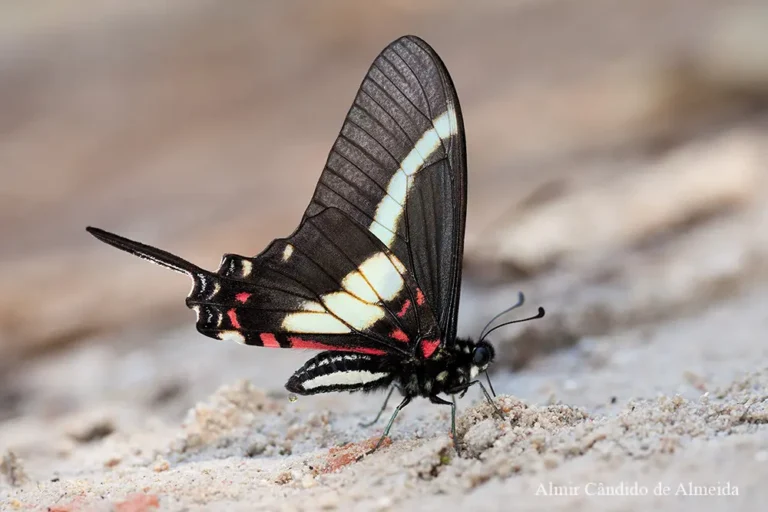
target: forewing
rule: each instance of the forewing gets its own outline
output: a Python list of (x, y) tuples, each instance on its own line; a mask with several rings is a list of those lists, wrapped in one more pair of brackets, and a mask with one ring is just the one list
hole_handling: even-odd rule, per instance
[(408, 35), (392, 43), (377, 57), (364, 79), (330, 154), (304, 218), (308, 219), (330, 207), (338, 208), (374, 235), (401, 260), (414, 275), (438, 321), (442, 339), (452, 342), (455, 337), (460, 288), (466, 204), (466, 163), (463, 124), (457, 96), (448, 72), (439, 57), (424, 41)]

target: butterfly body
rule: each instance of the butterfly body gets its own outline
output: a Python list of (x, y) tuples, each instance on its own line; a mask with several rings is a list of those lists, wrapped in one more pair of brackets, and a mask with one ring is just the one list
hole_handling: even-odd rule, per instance
[(469, 339), (457, 338), (452, 350), (439, 349), (432, 357), (391, 358), (386, 356), (377, 357), (365, 354), (341, 354), (335, 351), (322, 352), (310, 360), (291, 377), (286, 386), (289, 391), (297, 394), (308, 395), (333, 391), (374, 391), (387, 388), (394, 384), (403, 396), (412, 398), (420, 396), (427, 398), (441, 394), (451, 394), (464, 389), (481, 372), (485, 371), (493, 360), (493, 348), (485, 342), (477, 343)]

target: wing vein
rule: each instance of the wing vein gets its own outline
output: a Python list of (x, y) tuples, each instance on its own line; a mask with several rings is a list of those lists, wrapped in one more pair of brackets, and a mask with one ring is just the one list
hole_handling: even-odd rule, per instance
[[(356, 168), (360, 173), (369, 178), (370, 181), (375, 184), (378, 189), (382, 192), (384, 196), (389, 196), (396, 202), (400, 204), (388, 191), (372, 178), (358, 167), (356, 164), (343, 155), (336, 153), (335, 154)], [(326, 168), (334, 175), (352, 187), (360, 191), (362, 195), (366, 195), (366, 191), (353, 181), (351, 181), (339, 171), (326, 164)]]
[[(390, 119), (394, 122), (403, 134), (408, 142), (407, 146), (411, 148), (415, 144), (394, 117), (374, 98), (369, 94), (363, 90), (361, 90), (361, 94), (368, 98), (374, 104)], [(358, 103), (357, 104), (362, 110), (368, 114), (372, 121), (376, 123), (382, 130), (391, 136), (391, 138), (400, 144), (402, 144), (401, 140), (375, 115), (365, 106)], [(399, 163), (401, 159), (397, 159)]]
[[(370, 94), (364, 90), (360, 92), (364, 94), (373, 102), (396, 124), (405, 137), (409, 142), (411, 147), (414, 147), (416, 143), (410, 136), (405, 129), (400, 123), (389, 111), (389, 110), (382, 105)], [(380, 87), (378, 84), (371, 80), (370, 83), (384, 94), (388, 96), (392, 101), (401, 111), (401, 112), (407, 116), (407, 114), (397, 102), (391, 97), (387, 91)]]
[[(385, 79), (396, 89), (400, 92), (405, 99), (427, 122), (431, 122), (427, 114), (426, 114), (415, 104), (413, 102), (403, 90), (393, 81), (391, 79), (384, 70), (379, 67), (374, 63), (374, 67), (380, 71)], [(385, 59), (396, 72), (402, 77), (404, 81), (407, 81), (404, 76), (402, 76), (391, 61), (385, 57)], [(396, 103), (398, 101), (393, 98)]]
[(401, 54), (398, 50), (399, 46), (395, 45), (393, 48), (394, 53), (400, 58), (403, 63), (413, 76), (413, 78), (416, 82), (421, 90), (423, 98), (427, 108), (427, 116), (431, 121), (433, 118), (431, 107), (429, 103), (429, 97), (426, 93), (426, 91), (421, 81), (418, 76), (410, 65), (407, 61)]
[[(365, 134), (388, 154), (395, 166), (395, 169), (399, 168), (400, 162), (398, 158), (394, 156), (391, 152), (378, 138), (374, 136), (363, 127), (354, 121), (348, 118), (348, 123), (358, 129)], [(383, 170), (387, 170), (386, 166), (382, 166)]]
[[(390, 230), (385, 226), (376, 221), (369, 214), (337, 192), (325, 184), (321, 182), (318, 184), (337, 196), (352, 207), (356, 209), (362, 215), (371, 220), (371, 222), (375, 222), (384, 229), (385, 229), (397, 237), (403, 238), (402, 236)], [(330, 208), (333, 206), (324, 205), (328, 208)]]
[[(385, 302), (376, 289), (366, 276), (361, 272), (360, 274), (377, 297), (378, 298), (378, 302), (401, 330), (404, 330), (403, 326), (399, 320), (387, 306)], [(320, 234), (336, 248), (338, 252), (342, 254), (349, 263), (357, 269), (358, 266), (349, 256), (342, 247), (337, 244), (321, 230), (317, 224), (313, 222)], [(347, 292), (361, 300), (364, 300), (362, 298), (349, 292)], [(404, 287), (408, 287), (404, 277), (403, 278)], [(363, 236), (368, 236), (364, 233), (360, 231)], [(340, 289), (344, 289), (340, 282)]]
[[(325, 306), (320, 295), (316, 293), (318, 303), (323, 306), (327, 313), (331, 315), (350, 329), (350, 331), (360, 335), (361, 336), (382, 344), (388, 348), (400, 351), (400, 352), (407, 353), (398, 347), (390, 343), (387, 339), (371, 333), (358, 330)], [(330, 279), (335, 282), (340, 289), (344, 288), (339, 281), (325, 270), (319, 263), (309, 256), (306, 252), (295, 246), (293, 249), (301, 254), (310, 261), (323, 273)], [(312, 222), (312, 217), (308, 221)]]
[[(329, 173), (337, 177), (351, 187), (359, 191), (361, 195), (365, 196), (368, 195), (366, 190), (343, 174), (343, 172), (331, 167), (330, 163), (325, 166)], [(371, 178), (352, 162), (344, 156), (337, 153), (335, 154), (357, 169), (360, 173), (369, 178), (384, 195), (387, 195), (386, 190), (379, 184)]]

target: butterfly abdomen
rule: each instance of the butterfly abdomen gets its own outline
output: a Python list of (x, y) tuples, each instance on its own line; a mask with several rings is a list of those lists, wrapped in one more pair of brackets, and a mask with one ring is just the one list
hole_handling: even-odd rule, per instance
[(308, 361), (300, 369), (296, 371), (286, 384), (286, 389), (291, 392), (304, 395), (322, 393), (332, 391), (371, 391), (375, 389), (388, 387), (394, 378), (385, 361), (380, 357), (355, 353), (342, 353), (334, 351), (328, 351), (319, 354)]

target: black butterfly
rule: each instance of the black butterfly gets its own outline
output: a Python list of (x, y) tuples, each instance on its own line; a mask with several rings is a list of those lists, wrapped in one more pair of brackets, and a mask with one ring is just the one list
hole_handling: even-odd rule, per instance
[(416, 37), (406, 35), (382, 50), (368, 71), (329, 156), (310, 203), (297, 230), (291, 236), (273, 241), (260, 255), (252, 258), (226, 254), (217, 272), (206, 271), (170, 253), (89, 226), (88, 231), (106, 243), (192, 277), (195, 282), (186, 304), (197, 313), (197, 329), (207, 336), (261, 347), (324, 349), (293, 374), (285, 386), (291, 392), (304, 395), (335, 391), (369, 391), (391, 387), (387, 401), (396, 387), (404, 395), (376, 447), (385, 439), (398, 412), (418, 395), (452, 407), (452, 426), (455, 441), (455, 403), (437, 395), (464, 393), (493, 360), (495, 352), (482, 333), (479, 342), (456, 337), (462, 267), (467, 185), (464, 127), (460, 107), (454, 85), (442, 61), (428, 44)]

